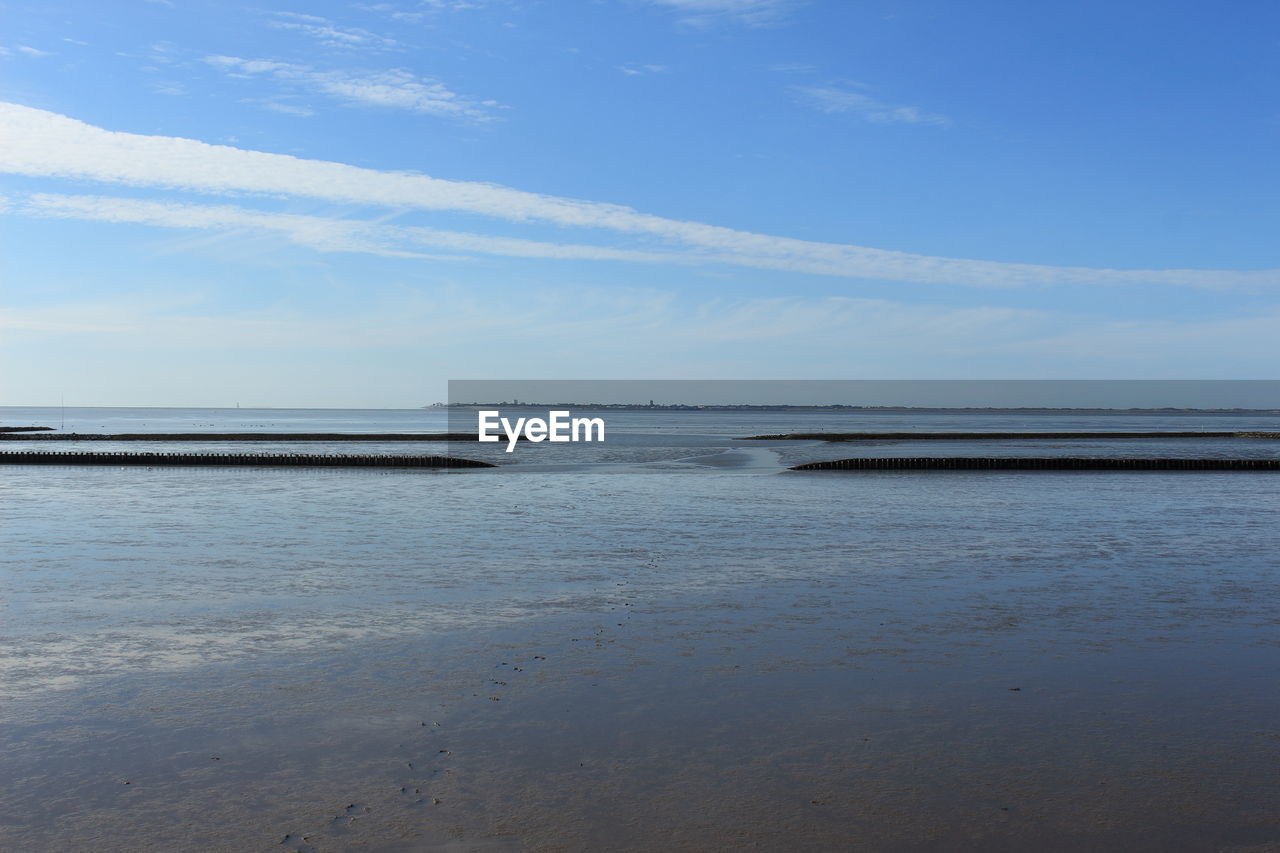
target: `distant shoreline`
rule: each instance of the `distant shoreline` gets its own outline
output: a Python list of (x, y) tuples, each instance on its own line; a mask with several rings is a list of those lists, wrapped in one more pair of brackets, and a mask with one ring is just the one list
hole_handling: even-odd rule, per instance
[(715, 412), (858, 413), (862, 412), (885, 413), (984, 413), (1057, 414), (1068, 413), (1091, 414), (1146, 414), (1157, 415), (1180, 414), (1267, 415), (1280, 416), (1280, 409), (1212, 408), (1139, 408), (1025, 407), (937, 407), (826, 405), (703, 404), (628, 404), (572, 402), (537, 403), (517, 402), (439, 403), (421, 407), (426, 410), (467, 411), (482, 409), (527, 410), (565, 409), (637, 412), (653, 411), (698, 412)]
[(637, 412), (654, 411), (721, 412), (860, 413), (973, 413), (992, 414), (1009, 413), (1032, 414), (1106, 414), (1157, 415), (1182, 414), (1280, 416), (1280, 408), (1106, 407), (977, 407), (865, 406), (837, 404), (823, 405), (756, 404), (664, 404), (567, 402), (545, 403), (497, 403), (441, 403), (405, 408), (379, 408), (272, 406), (253, 406), (242, 408), (223, 406), (75, 406), (8, 404), (0, 405), (0, 416), (6, 415), (8, 410), (61, 410), (70, 413), (85, 411), (188, 411), (230, 413), (246, 416), (256, 412), (378, 412), (465, 411), (485, 408), (543, 410), (551, 408)]

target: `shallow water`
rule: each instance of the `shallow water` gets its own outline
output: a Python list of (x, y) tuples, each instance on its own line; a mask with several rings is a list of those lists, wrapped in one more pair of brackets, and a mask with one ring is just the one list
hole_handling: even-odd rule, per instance
[[(7, 547), (0, 561), (0, 754), (5, 778), (0, 849), (450, 850), (853, 849), (886, 850), (1252, 850), (1280, 841), (1276, 670), (1280, 660), (1278, 476), (1233, 472), (782, 472), (828, 445), (741, 445), (736, 421), (714, 431), (677, 424), (590, 458), (520, 461), (493, 472), (0, 467)], [(341, 414), (350, 429), (384, 430), (382, 413)], [(1195, 440), (1175, 445), (1203, 456), (1228, 449)]]

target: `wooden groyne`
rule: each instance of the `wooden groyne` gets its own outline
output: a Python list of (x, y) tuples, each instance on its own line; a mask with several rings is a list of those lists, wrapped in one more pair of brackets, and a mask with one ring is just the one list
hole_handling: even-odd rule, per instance
[(362, 468), (379, 467), (402, 468), (490, 468), (497, 467), (487, 462), (444, 456), (417, 456), (382, 454), (348, 455), (326, 454), (243, 454), (187, 453), (40, 451), (17, 452), (0, 452), (0, 464), (29, 465), (85, 465), (108, 466), (217, 466)]
[(1109, 431), (1105, 432), (863, 432), (841, 433), (795, 433), (749, 436), (738, 440), (813, 440), (833, 442), (875, 440), (1051, 440), (1076, 439), (1154, 439), (1177, 438), (1229, 438), (1280, 439), (1280, 432), (1256, 431), (1156, 431), (1134, 432)]
[[(477, 432), (419, 433), (293, 433), (271, 432), (219, 433), (61, 433), (46, 427), (0, 427), (0, 441), (161, 442), (477, 442)], [(797, 440), (840, 442), (850, 441), (953, 440), (1033, 440), (1112, 439), (1216, 438), (1280, 439), (1280, 431), (1149, 431), (1145, 432), (865, 432), (843, 433), (794, 433), (751, 436), (735, 439), (744, 441)]]
[(54, 441), (149, 441), (184, 442), (408, 442), (479, 441), (476, 432), (448, 433), (276, 433), (263, 432), (229, 433), (136, 433), (113, 434), (93, 433), (51, 433), (42, 432), (33, 434), (26, 433), (7, 435), (0, 434), (0, 440), (31, 441), (35, 440)]
[(808, 463), (792, 467), (792, 471), (912, 470), (1187, 470), (1280, 471), (1280, 459), (1166, 458), (1097, 458), (1051, 457), (868, 457)]

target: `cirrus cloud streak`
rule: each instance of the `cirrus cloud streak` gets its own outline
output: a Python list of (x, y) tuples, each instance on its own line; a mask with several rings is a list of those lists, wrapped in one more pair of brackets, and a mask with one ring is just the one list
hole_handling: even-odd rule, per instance
[(622, 205), (539, 194), (488, 183), (439, 179), (420, 173), (381, 170), (213, 144), (190, 139), (109, 131), (59, 114), (14, 104), (0, 104), (0, 171), (22, 175), (82, 180), (213, 195), (250, 195), (308, 199), (402, 210), (454, 211), (521, 223), (543, 223), (570, 228), (586, 228), (665, 241), (675, 253), (693, 251), (695, 262), (711, 256), (720, 261), (754, 267), (864, 279), (989, 287), (1083, 284), (1108, 285), (1160, 284), (1215, 289), (1258, 289), (1280, 285), (1280, 270), (1128, 270), (1028, 264), (932, 256), (834, 243), (807, 241), (652, 215)]

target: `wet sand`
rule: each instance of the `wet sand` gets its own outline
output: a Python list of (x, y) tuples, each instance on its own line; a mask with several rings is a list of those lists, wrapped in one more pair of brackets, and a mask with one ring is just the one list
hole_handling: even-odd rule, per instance
[[(0, 834), (8, 849), (393, 850), (1123, 850), (1150, 851), (1256, 850), (1277, 836), (1272, 767), (1279, 756), (1271, 714), (1247, 698), (1253, 681), (1270, 676), (1261, 656), (1206, 684), (1156, 686), (1196, 662), (1171, 653), (1156, 672), (1137, 659), (1099, 678), (1051, 656), (1035, 666), (1001, 640), (1000, 624), (974, 624), (959, 632), (939, 621), (879, 632), (881, 643), (852, 648), (812, 628), (840, 602), (791, 589), (793, 612), (728, 599), (710, 613), (629, 596), (623, 587), (591, 612), (549, 618), (534, 630), (467, 632), (428, 647), (402, 642), (375, 642), (307, 666), (281, 661), (209, 668), (177, 682), (163, 677), (121, 678), (91, 695), (71, 695), (64, 711), (23, 722), (5, 745), (12, 787), (10, 823)], [(957, 647), (949, 655), (923, 650), (911, 633), (947, 632)], [(1173, 718), (1154, 712), (1152, 690), (1179, 709)], [(800, 634), (778, 650), (779, 632)]]
[(444, 851), (855, 850), (886, 851), (1267, 851), (1280, 844), (1279, 581), (1275, 478), (1233, 474), (955, 472), (943, 477), (888, 470), (857, 477), (774, 474), (767, 446), (681, 459), (697, 472), (630, 477), (591, 473), (431, 476), (416, 472), (7, 470), (17, 500), (3, 507), (9, 529), (23, 531), (7, 548), (0, 691), (0, 850)]

